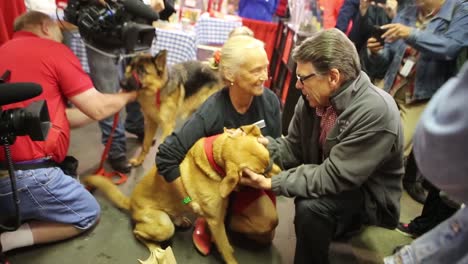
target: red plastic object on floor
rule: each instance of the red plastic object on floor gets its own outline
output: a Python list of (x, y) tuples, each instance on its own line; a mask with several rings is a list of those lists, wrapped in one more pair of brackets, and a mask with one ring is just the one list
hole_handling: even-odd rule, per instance
[(207, 221), (203, 218), (200, 217), (196, 219), (194, 226), (194, 230), (192, 235), (192, 239), (195, 247), (202, 255), (206, 256), (210, 254), (212, 242), (211, 238), (211, 234), (206, 222)]

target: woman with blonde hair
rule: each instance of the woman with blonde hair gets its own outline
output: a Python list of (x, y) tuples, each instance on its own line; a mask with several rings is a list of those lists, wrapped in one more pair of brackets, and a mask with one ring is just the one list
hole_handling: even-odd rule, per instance
[[(262, 121), (265, 125), (261, 130), (264, 135), (278, 137), (281, 133), (280, 108), (279, 100), (274, 93), (263, 86), (268, 77), (268, 61), (263, 42), (249, 36), (240, 35), (229, 38), (221, 50), (218, 70), (227, 87), (212, 95), (187, 121), (183, 126), (171, 135), (160, 145), (156, 158), (156, 162), (159, 173), (168, 181), (176, 183), (181, 191), (179, 195), (182, 196), (183, 188), (179, 178), (180, 174), (179, 166), (189, 149), (198, 139), (222, 133), (224, 128), (236, 128)], [(278, 221), (274, 194), (245, 187), (243, 189), (230, 195), (231, 203), (227, 221), (227, 225), (231, 230), (245, 235), (249, 238), (264, 244), (272, 241)], [(211, 237), (204, 219), (200, 218), (196, 221), (193, 236), (195, 247), (204, 255), (208, 255), (211, 247)]]

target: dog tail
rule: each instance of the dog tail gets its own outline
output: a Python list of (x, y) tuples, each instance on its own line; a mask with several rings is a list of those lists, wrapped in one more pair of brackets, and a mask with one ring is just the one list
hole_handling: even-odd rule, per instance
[(82, 181), (84, 185), (90, 188), (96, 188), (102, 191), (110, 201), (112, 201), (118, 208), (126, 210), (130, 210), (130, 199), (122, 193), (118, 187), (109, 179), (98, 175), (92, 175), (87, 177)]

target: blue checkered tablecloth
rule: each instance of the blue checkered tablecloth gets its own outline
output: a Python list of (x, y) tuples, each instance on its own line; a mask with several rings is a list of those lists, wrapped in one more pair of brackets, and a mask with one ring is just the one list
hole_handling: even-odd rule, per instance
[(85, 72), (89, 73), (90, 71), (87, 56), (85, 44), (84, 44), (80, 34), (78, 31), (69, 31), (67, 35), (65, 36), (66, 40), (66, 43), (69, 47), (79, 59), (83, 68)]
[(197, 38), (197, 45), (204, 44), (224, 44), (227, 39), (230, 32), (235, 28), (242, 26), (242, 21), (238, 20), (228, 20), (217, 18), (212, 18), (206, 13), (199, 18), (195, 26), (195, 30)]
[(151, 49), (151, 53), (154, 55), (160, 51), (164, 49), (168, 51), (168, 56), (167, 61), (168, 65), (173, 65), (173, 64), (192, 60), (196, 60), (197, 49), (196, 44), (196, 39), (194, 31), (185, 31), (177, 29), (166, 29), (156, 28), (156, 38), (153, 42)]

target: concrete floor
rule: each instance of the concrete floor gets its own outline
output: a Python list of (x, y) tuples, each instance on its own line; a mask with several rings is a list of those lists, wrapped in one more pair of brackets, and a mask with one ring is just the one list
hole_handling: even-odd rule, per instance
[[(11, 251), (7, 255), (12, 264), (60, 264), (64, 263), (121, 264), (138, 263), (137, 259), (146, 259), (148, 255), (148, 250), (133, 237), (132, 226), (129, 216), (124, 212), (118, 210), (98, 193), (94, 193), (102, 207), (102, 214), (100, 223), (95, 229), (74, 239), (58, 243)], [(346, 241), (333, 243), (330, 254), (331, 263), (382, 263), (382, 257), (390, 254), (395, 246), (407, 243), (411, 240), (395, 231), (374, 227), (365, 228), (363, 233)], [(264, 249), (250, 249), (234, 244), (236, 257), (240, 263), (273, 263), (293, 263), (295, 243), (295, 237), (293, 224), (294, 210), (293, 200), (279, 196), (278, 205), (280, 220), (272, 246)], [(100, 143), (100, 132), (97, 123), (72, 131), (71, 154), (80, 160), (79, 174), (83, 177), (95, 171), (98, 166), (103, 147)], [(204, 257), (197, 253), (192, 244), (191, 237), (192, 229), (178, 232), (172, 240), (172, 245), (178, 264), (193, 263), (201, 264), (216, 263), (222, 263), (220, 256), (216, 253)], [(135, 184), (153, 164), (156, 147), (154, 147), (142, 167), (134, 168), (129, 175), (129, 180), (121, 186), (124, 193), (129, 194)], [(401, 220), (405, 222), (420, 214), (421, 206), (404, 194), (402, 201), (402, 209)], [(128, 142), (128, 153), (129, 157), (133, 156), (139, 149), (136, 139), (129, 135)]]

